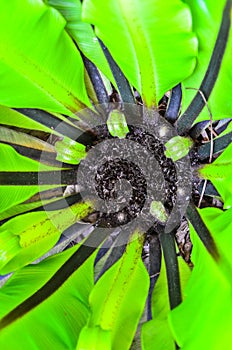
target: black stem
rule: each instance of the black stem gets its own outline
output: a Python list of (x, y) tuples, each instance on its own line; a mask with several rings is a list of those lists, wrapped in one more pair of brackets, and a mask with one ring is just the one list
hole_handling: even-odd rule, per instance
[(104, 258), (104, 257), (109, 251), (112, 245), (112, 238), (110, 237), (108, 237), (106, 241), (104, 243), (99, 250), (97, 254), (94, 262), (94, 266), (96, 266), (101, 259)]
[(99, 104), (105, 104), (109, 103), (109, 97), (106, 89), (101, 76), (96, 66), (85, 56), (81, 53), (84, 64), (91, 81), (98, 100)]
[(147, 319), (148, 321), (152, 319), (152, 295), (154, 288), (156, 282), (159, 276), (160, 271), (161, 267), (161, 257), (162, 255), (160, 242), (159, 238), (157, 234), (153, 234), (150, 238), (149, 243), (149, 269), (150, 283), (147, 301)]
[(47, 211), (51, 211), (60, 210), (68, 207), (74, 205), (72, 204), (80, 203), (83, 199), (80, 193), (76, 193), (76, 194), (71, 195), (68, 197), (62, 198), (55, 201), (51, 203), (45, 204), (37, 208), (30, 210), (33, 211), (40, 211), (42, 210)]
[[(28, 146), (24, 146), (12, 144), (11, 142), (1, 142), (1, 143), (9, 145), (12, 147), (21, 155), (46, 165), (54, 167), (61, 167), (61, 162), (56, 160), (57, 153), (51, 153), (53, 152), (42, 151), (37, 149), (31, 148)], [(66, 163), (62, 163), (64, 167), (71, 168), (76, 167), (76, 165), (74, 165)], [(41, 157), (42, 153), (44, 155)]]
[(87, 145), (89, 141), (88, 135), (86, 133), (85, 138), (82, 137), (83, 133), (83, 131), (76, 127), (69, 124), (64, 121), (45, 111), (37, 109), (19, 108), (15, 108), (13, 109), (33, 120), (51, 129), (51, 133), (54, 129), (55, 130), (59, 133), (68, 137), (74, 140), (78, 140), (76, 139), (79, 138), (79, 142), (85, 144), (83, 145)]
[(197, 123), (190, 129), (189, 134), (190, 135), (192, 139), (196, 140), (207, 127), (209, 126), (210, 122), (211, 121), (208, 120), (204, 121)]
[(21, 186), (44, 185), (72, 185), (76, 184), (77, 180), (77, 167), (76, 169), (60, 170), (51, 171), (35, 172), (21, 172), (17, 171), (13, 172), (0, 172), (0, 185), (9, 186), (15, 186), (19, 185)]
[[(208, 179), (204, 193), (205, 196), (218, 197), (220, 197), (220, 195), (217, 191), (216, 189), (210, 181)], [(201, 193), (203, 189), (204, 180), (203, 180), (198, 187), (198, 192)]]
[(182, 97), (182, 93), (181, 84), (177, 84), (172, 90), (171, 94), (167, 108), (165, 115), (166, 120), (170, 121), (168, 122), (174, 123), (178, 118), (179, 113), (181, 104)]
[[(76, 194), (65, 197), (58, 198), (53, 202), (46, 204), (43, 205), (42, 199), (38, 207), (31, 209), (27, 209), (14, 215), (9, 216), (6, 218), (0, 221), (0, 225), (1, 225), (13, 218), (23, 214), (28, 213), (39, 211), (52, 211), (64, 209), (76, 203), (78, 203), (82, 201), (83, 200), (82, 196), (78, 193), (76, 193)], [(26, 205), (25, 201), (23, 204)], [(52, 189), (51, 192), (52, 194)]]
[(168, 288), (170, 308), (172, 309), (179, 305), (181, 303), (182, 299), (181, 294), (180, 279), (179, 272), (178, 263), (175, 244), (174, 236), (173, 232), (169, 233), (164, 233), (164, 232), (160, 234), (160, 239), (165, 261), (166, 268), (166, 272), (168, 284)]
[(16, 307), (0, 320), (0, 330), (6, 327), (29, 312), (31, 310), (40, 304), (44, 301), (60, 288), (73, 273), (90, 257), (104, 240), (105, 240), (109, 233), (109, 231), (96, 228), (85, 241), (76, 252), (75, 251), (72, 255), (43, 286), (32, 295)]
[[(224, 135), (215, 139), (214, 138), (213, 147), (213, 154), (216, 154), (222, 152), (225, 148), (231, 144), (232, 138), (232, 132), (229, 133)], [(210, 142), (207, 142), (199, 147), (197, 152), (200, 160), (204, 160), (208, 158), (209, 158), (211, 146)]]
[(123, 102), (125, 103), (129, 103), (134, 104), (136, 103), (132, 90), (128, 81), (118, 65), (114, 60), (109, 51), (102, 41), (98, 38), (99, 41), (106, 58), (109, 64), (111, 70), (114, 77), (120, 94)]
[[(230, 28), (231, 21), (230, 16), (231, 4), (231, 0), (227, 0), (225, 7), (223, 11), (222, 21), (214, 48), (210, 61), (209, 65), (199, 89), (204, 95), (205, 99), (208, 101), (210, 95), (217, 79), (226, 47), (228, 39)], [(204, 107), (205, 106), (205, 102), (202, 98), (201, 94), (198, 91), (195, 96), (185, 112), (181, 116), (177, 122), (177, 129), (179, 134), (183, 135), (188, 132), (192, 125), (194, 121), (198, 116)]]
[(218, 260), (220, 256), (213, 238), (211, 234), (202, 219), (196, 207), (192, 201), (191, 201), (188, 206), (186, 213), (187, 213), (187, 217), (194, 228), (200, 239), (208, 251), (215, 260)]
[(98, 276), (97, 277), (96, 281), (97, 280), (114, 264), (120, 259), (125, 251), (130, 235), (131, 237), (131, 232), (125, 232), (123, 229), (123, 231), (119, 233), (115, 240), (115, 241), (111, 250), (111, 252), (107, 259)]

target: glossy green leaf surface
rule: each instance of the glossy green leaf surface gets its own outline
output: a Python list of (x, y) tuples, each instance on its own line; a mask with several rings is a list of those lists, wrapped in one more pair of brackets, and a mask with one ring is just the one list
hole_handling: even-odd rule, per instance
[(199, 169), (199, 173), (202, 177), (211, 181), (216, 188), (220, 195), (224, 203), (224, 208), (230, 208), (232, 205), (232, 185), (231, 187), (232, 179), (232, 144), (230, 144), (224, 151), (213, 163), (205, 165), (205, 166)]
[(45, 191), (41, 191), (40, 193), (37, 193), (23, 202), (15, 205), (7, 209), (0, 213), (0, 220), (3, 220), (19, 214), (21, 214), (39, 207), (47, 205), (49, 203), (55, 202), (66, 199), (69, 196), (64, 196), (64, 194), (61, 187), (55, 187), (57, 188), (52, 188)]
[(104, 7), (101, 0), (85, 0), (83, 6), (83, 19), (95, 25), (96, 33), (107, 47), (129, 81), (139, 92), (148, 106), (156, 105), (164, 93), (191, 74), (195, 66), (197, 50), (197, 41), (195, 36), (192, 31), (191, 15), (188, 6), (179, 0), (171, 1), (149, 0), (141, 2), (140, 0), (132, 1), (115, 0), (104, 2)]
[(11, 219), (1, 226), (0, 231), (0, 274), (3, 275), (18, 269), (39, 258), (55, 245), (63, 231), (74, 223), (87, 215), (91, 210), (89, 204), (85, 203), (77, 203), (67, 208), (49, 213), (43, 211), (24, 214)]
[[(70, 277), (58, 290), (29, 312), (0, 331), (0, 348), (8, 350), (17, 349), (21, 350), (26, 349), (36, 350), (41, 349), (56, 349), (60, 350), (75, 349), (76, 344), (78, 337), (80, 331), (87, 321), (89, 314), (88, 296), (93, 286), (93, 268), (94, 256), (85, 261), (87, 262), (70, 276)], [(0, 301), (1, 305), (0, 318), (4, 316), (14, 308), (42, 287), (69, 258), (78, 249), (78, 245), (74, 247), (54, 256), (48, 258), (36, 265), (27, 266), (14, 274), (0, 290)]]
[[(4, 172), (11, 171), (18, 171), (16, 172), (25, 171), (42, 171), (44, 170), (55, 169), (39, 163), (26, 157), (20, 155), (10, 146), (4, 144), (0, 144), (0, 160), (1, 158), (0, 167), (0, 171)], [(2, 186), (0, 181), (0, 212), (2, 212), (9, 208), (26, 200), (39, 191), (39, 186)], [(42, 186), (41, 188), (45, 188), (49, 186)]]
[[(50, 118), (54, 118), (53, 121), (54, 126), (48, 123), (47, 115), (42, 115), (43, 111), (34, 109), (30, 110), (31, 112), (31, 117), (23, 113), (24, 109), (21, 110), (21, 112), (10, 108), (5, 106), (0, 106), (0, 123), (7, 127), (13, 126), (22, 129), (30, 129), (34, 131), (40, 131), (48, 133), (49, 138), (49, 134), (60, 135), (60, 133), (54, 130), (57, 125), (57, 120), (56, 118), (60, 119), (60, 124), (63, 121), (68, 124), (75, 127), (75, 125), (66, 117), (58, 113), (49, 114)], [(72, 117), (78, 118), (76, 116), (72, 115)]]
[(111, 82), (115, 82), (111, 72), (103, 52), (97, 39), (93, 29), (90, 24), (86, 23), (82, 21), (82, 5), (80, 0), (45, 0), (44, 2), (58, 10), (66, 20), (66, 24), (65, 29), (69, 33), (85, 56), (93, 62), (104, 74)]
[(61, 15), (53, 9), (45, 5), (42, 1), (16, 0), (9, 2), (2, 0), (0, 2), (1, 9), (0, 20), (1, 24), (0, 29), (1, 42), (0, 44), (1, 56), (0, 61), (1, 83), (1, 88), (0, 103), (10, 107), (24, 107), (39, 108), (71, 115), (86, 104), (89, 105), (89, 101), (87, 95), (84, 84), (84, 68), (80, 55), (76, 49), (74, 44), (64, 29), (65, 22)]
[(185, 293), (185, 298), (184, 302), (171, 312), (170, 320), (174, 335), (181, 349), (186, 350), (204, 349), (206, 350), (227, 349), (232, 340), (231, 334), (232, 320), (232, 303), (231, 294), (232, 290), (231, 275), (231, 218), (232, 216), (231, 209), (223, 212), (218, 209), (209, 208), (200, 210), (201, 215), (212, 234), (220, 251), (221, 257), (217, 263), (207, 251), (200, 240), (192, 227), (190, 227), (193, 244), (192, 260), (194, 264), (194, 268), (184, 293)]
[(52, 153), (56, 153), (54, 147), (50, 144), (49, 144), (44, 141), (30, 135), (23, 133), (22, 132), (13, 130), (9, 128), (1, 127), (0, 130), (0, 142), (9, 142), (12, 144), (33, 148), (37, 150), (44, 151)]
[[(141, 339), (142, 343), (142, 350), (154, 350), (152, 349), (161, 350), (175, 350), (174, 338), (171, 331), (168, 321), (168, 316), (170, 312), (167, 281), (166, 276), (166, 269), (164, 259), (162, 259), (161, 270), (152, 295), (152, 313), (153, 319), (143, 324), (142, 327)], [(180, 281), (181, 285), (182, 293), (191, 274), (190, 269), (181, 257), (178, 258), (178, 263), (180, 275)]]
[[(96, 338), (92, 329), (99, 326), (102, 331), (110, 331), (111, 343), (110, 349), (114, 350), (118, 349), (127, 350), (129, 349), (136, 331), (139, 320), (143, 312), (149, 285), (149, 277), (141, 259), (141, 252), (143, 239), (133, 236), (133, 240), (129, 243), (123, 256), (108, 270), (103, 275), (96, 284), (91, 293), (89, 299), (91, 310), (91, 315), (88, 324), (89, 336), (92, 336), (93, 343), (91, 345), (94, 350)], [(78, 345), (77, 350), (83, 349)], [(87, 329), (84, 330), (87, 337)]]
[(91, 350), (89, 349), (98, 350), (103, 350), (101, 349), (107, 350), (111, 350), (111, 334), (110, 330), (103, 330), (100, 326), (96, 326), (94, 327), (84, 327), (81, 331), (76, 350)]
[(0, 106), (0, 124), (22, 128), (30, 129), (34, 129), (47, 132), (50, 132), (51, 130), (45, 126), (30, 119), (25, 116), (25, 115), (5, 106)]
[[(182, 82), (183, 91), (182, 110), (184, 112), (194, 97), (198, 92), (190, 89), (193, 88), (199, 89), (202, 82), (207, 71), (222, 19), (222, 15), (226, 0), (218, 1), (217, 2), (209, 0), (185, 0), (185, 3), (189, 5), (192, 14), (193, 22), (193, 29), (196, 34), (199, 41), (199, 48), (196, 67), (192, 75)], [(232, 40), (231, 29), (230, 32), (227, 44), (218, 75), (214, 78), (215, 84), (209, 99), (209, 106), (214, 119), (221, 119), (231, 117), (232, 109), (232, 104), (230, 99), (229, 101), (224, 91), (231, 91), (232, 87), (231, 59), (232, 47)], [(204, 107), (196, 121), (209, 120), (210, 118), (206, 107)], [(211, 76), (213, 79), (213, 75), (211, 72)], [(216, 65), (219, 60), (217, 59)]]

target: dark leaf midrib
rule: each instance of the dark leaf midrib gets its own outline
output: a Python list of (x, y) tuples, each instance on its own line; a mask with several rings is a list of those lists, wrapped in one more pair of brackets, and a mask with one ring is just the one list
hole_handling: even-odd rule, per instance
[[(231, 0), (227, 0), (223, 13), (222, 20), (210, 62), (202, 82), (199, 89), (204, 95), (205, 99), (208, 100), (217, 79), (226, 47), (228, 39), (230, 29), (231, 21), (230, 16), (231, 4)], [(202, 98), (201, 94), (198, 91), (190, 104), (186, 110), (181, 116), (177, 123), (178, 134), (182, 135), (188, 132), (192, 125), (194, 121), (198, 116), (204, 107), (205, 106), (205, 102)]]
[(110, 233), (110, 230), (103, 230), (96, 228), (90, 235), (85, 242), (79, 249), (72, 254), (72, 255), (57, 271), (39, 290), (16, 307), (10, 312), (0, 320), (0, 330), (6, 327), (29, 312), (31, 310), (40, 304), (44, 301), (60, 288), (67, 279), (89, 258)]

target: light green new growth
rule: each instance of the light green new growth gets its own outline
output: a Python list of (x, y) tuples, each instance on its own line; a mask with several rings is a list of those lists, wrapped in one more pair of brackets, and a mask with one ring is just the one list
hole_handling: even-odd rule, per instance
[(164, 207), (162, 203), (163, 202), (156, 201), (152, 201), (150, 208), (150, 212), (155, 218), (164, 223), (165, 222), (167, 221), (168, 217), (168, 216)]
[(126, 137), (127, 133), (129, 132), (129, 128), (128, 128), (125, 116), (123, 113), (115, 109), (111, 111), (108, 118), (107, 123), (106, 123), (110, 134), (114, 137), (117, 137), (121, 139)]
[(85, 146), (80, 143), (77, 142), (68, 138), (69, 137), (64, 137), (62, 141), (57, 141), (55, 144), (55, 149), (57, 153), (57, 155), (56, 159), (59, 161), (71, 164), (79, 164), (81, 160), (85, 158), (86, 156)]
[(176, 136), (172, 138), (167, 142), (165, 144), (166, 149), (165, 152), (164, 152), (167, 158), (171, 158), (174, 162), (182, 158), (188, 154), (191, 147), (192, 147), (193, 143), (193, 142), (190, 138), (178, 136)]

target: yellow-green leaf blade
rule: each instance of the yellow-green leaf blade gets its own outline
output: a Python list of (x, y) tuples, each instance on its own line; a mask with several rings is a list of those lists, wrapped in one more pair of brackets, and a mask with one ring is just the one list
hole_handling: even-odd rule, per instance
[[(26, 349), (56, 349), (60, 350), (75, 349), (78, 337), (81, 330), (87, 322), (89, 314), (88, 297), (94, 283), (93, 274), (94, 254), (81, 266), (56, 290), (47, 299), (45, 294), (41, 303), (21, 317), (15, 320), (0, 332), (0, 347), (6, 350), (19, 349), (22, 347)], [(35, 265), (28, 266), (16, 272), (6, 283), (0, 290), (0, 301), (1, 305), (0, 314), (1, 319), (20, 304), (33, 295), (49, 281), (55, 274), (79, 248), (78, 245), (59, 254), (50, 257)]]
[(146, 1), (135, 0), (114, 0), (109, 2), (105, 2), (103, 7), (101, 0), (85, 0), (83, 10), (83, 16), (85, 20), (95, 25), (96, 33), (101, 39), (107, 47), (129, 81), (139, 92), (148, 106), (156, 105), (165, 92), (191, 74), (195, 66), (197, 50), (197, 41), (195, 36), (192, 31), (191, 15), (188, 6), (179, 0), (171, 1), (150, 0)]
[(89, 101), (85, 90), (84, 81), (84, 69), (81, 57), (70, 38), (64, 30), (65, 22), (61, 15), (41, 2), (43, 1), (13, 0), (9, 2), (2, 0), (0, 2), (1, 7), (0, 20), (1, 24), (0, 29), (1, 40), (0, 45), (1, 55), (0, 59), (1, 87), (0, 103), (10, 107), (24, 107), (39, 108), (56, 112), (64, 113), (71, 115), (85, 104), (89, 105)]
[(99, 280), (90, 295), (91, 316), (88, 323), (88, 327), (100, 326), (102, 330), (107, 330), (111, 332), (111, 348), (115, 350), (120, 349), (125, 350), (129, 348), (135, 334), (138, 323), (144, 308), (149, 286), (149, 277), (145, 267), (141, 259), (141, 254), (142, 244), (141, 237), (134, 235), (131, 242), (128, 245), (125, 252), (119, 261), (112, 266)]
[(20, 268), (35, 260), (44, 254), (55, 245), (63, 231), (77, 221), (85, 217), (92, 210), (89, 203), (78, 203), (66, 208), (49, 213), (43, 212), (37, 212), (24, 214), (16, 217), (3, 224), (0, 229), (0, 245), (1, 249), (0, 260), (0, 273), (4, 275)]
[[(11, 146), (4, 144), (0, 143), (0, 156), (1, 160), (0, 165), (0, 171), (3, 177), (5, 172), (10, 171), (15, 172), (26, 171), (30, 172), (36, 171), (53, 170), (58, 168), (49, 167), (35, 161), (24, 156), (19, 155)], [(42, 189), (57, 187), (57, 185), (49, 186), (14, 186), (2, 186), (0, 181), (0, 213), (15, 205), (26, 200)]]
[(112, 83), (114, 83), (114, 79), (111, 71), (105, 57), (97, 38), (91, 25), (86, 23), (82, 21), (82, 5), (80, 0), (47, 0), (44, 2), (57, 9), (62, 15), (66, 21), (66, 25), (65, 27), (67, 31), (74, 40), (78, 46), (85, 56), (91, 60)]
[(231, 293), (232, 289), (231, 278), (231, 220), (232, 214), (231, 209), (224, 212), (215, 208), (208, 208), (199, 210), (203, 220), (210, 229), (220, 253), (219, 261), (215, 261), (205, 248), (192, 226), (190, 226), (190, 233), (193, 243), (192, 260), (194, 264), (193, 270), (185, 290), (185, 301), (171, 312), (170, 323), (176, 340), (181, 349), (192, 350), (203, 348), (207, 350), (215, 350), (219, 349), (226, 350), (231, 342), (232, 312), (232, 306)]

